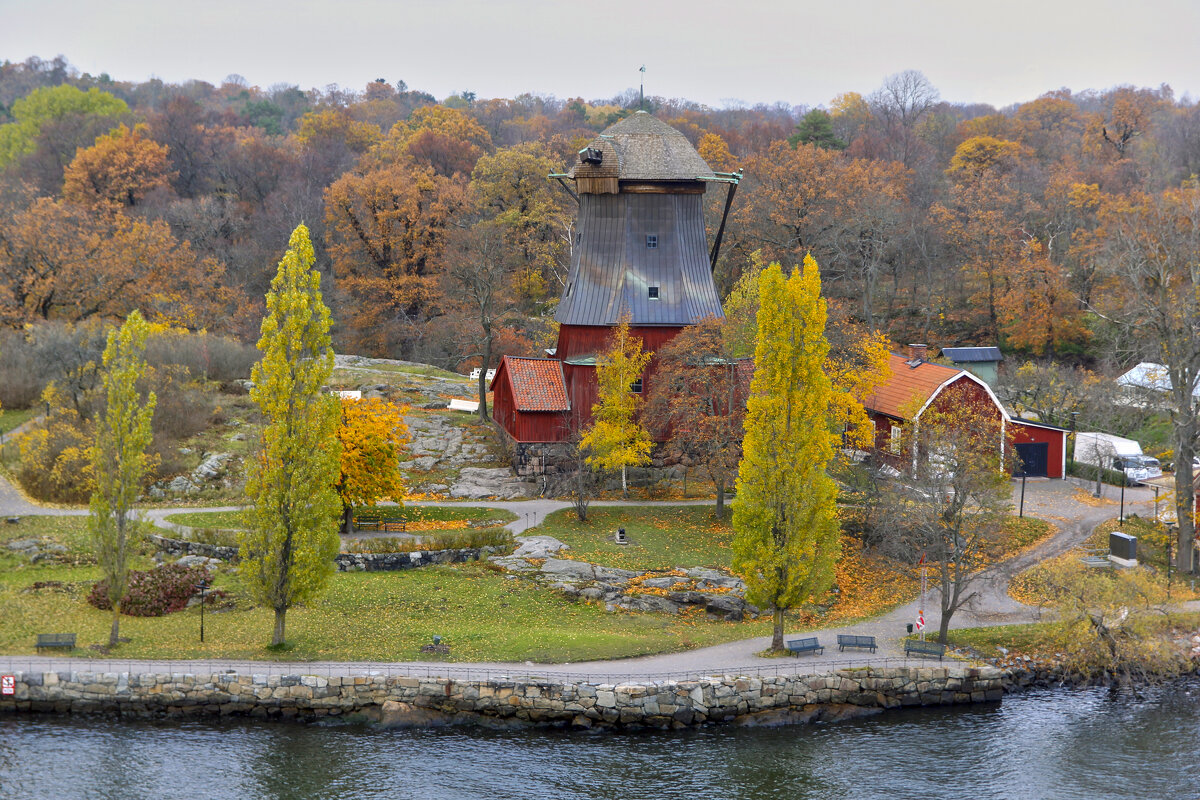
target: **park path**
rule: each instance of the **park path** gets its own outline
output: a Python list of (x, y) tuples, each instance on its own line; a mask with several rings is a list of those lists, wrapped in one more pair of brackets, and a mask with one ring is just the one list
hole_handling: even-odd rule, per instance
[[(273, 662), (221, 659), (181, 662), (154, 662), (134, 660), (70, 659), (30, 656), (0, 656), (0, 669), (122, 671), (223, 671), (320, 674), (497, 675), (579, 676), (598, 680), (667, 677), (733, 672), (788, 673), (819, 672), (838, 667), (872, 664), (931, 663), (922, 659), (904, 660), (901, 642), (907, 623), (915, 621), (920, 600), (899, 606), (873, 619), (852, 625), (805, 631), (804, 636), (817, 635), (826, 647), (823, 654), (796, 659), (767, 659), (755, 655), (769, 647), (770, 637), (757, 637), (689, 651), (624, 659), (559, 664), (406, 662)], [(1115, 488), (1105, 487), (1106, 497), (1096, 500), (1080, 480), (1030, 480), (1026, 487), (1025, 514), (1051, 522), (1058, 530), (1044, 541), (1002, 563), (975, 583), (976, 597), (953, 617), (951, 629), (1034, 622), (1041, 618), (1039, 609), (1022, 605), (1007, 595), (1008, 583), (1017, 572), (1081, 544), (1099, 523), (1120, 513)], [(411, 505), (488, 507), (509, 510), (518, 516), (506, 526), (516, 534), (538, 527), (549, 513), (572, 507), (569, 501), (537, 499), (517, 501), (413, 501)], [(0, 516), (35, 514), (85, 514), (87, 510), (38, 507), (28, 502), (0, 476)], [(1125, 491), (1125, 514), (1153, 515), (1154, 495), (1150, 489), (1136, 488)], [(839, 652), (833, 642), (843, 632), (875, 636), (879, 647), (875, 655), (861, 650)], [(711, 504), (711, 500), (686, 501), (596, 501), (594, 507), (626, 507)], [(145, 510), (145, 516), (156, 524), (170, 526), (162, 518), (175, 513), (198, 510), (194, 508), (161, 508)], [(936, 631), (938, 602), (935, 590), (923, 602), (929, 628)], [(1021, 483), (1014, 481), (1014, 503), (1018, 502)], [(203, 510), (235, 510), (230, 506)]]

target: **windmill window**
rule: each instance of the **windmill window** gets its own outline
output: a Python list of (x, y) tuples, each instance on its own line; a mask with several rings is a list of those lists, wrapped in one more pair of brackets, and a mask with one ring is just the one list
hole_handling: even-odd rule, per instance
[(638, 377), (631, 385), (629, 390), (633, 393), (642, 393), (643, 387), (643, 381), (641, 377)]
[(660, 297), (659, 291), (660, 287), (658, 286), (648, 286), (648, 295), (649, 299), (656, 300)]
[(647, 234), (646, 239), (646, 245), (648, 249), (656, 249), (658, 246), (658, 236), (655, 234)]

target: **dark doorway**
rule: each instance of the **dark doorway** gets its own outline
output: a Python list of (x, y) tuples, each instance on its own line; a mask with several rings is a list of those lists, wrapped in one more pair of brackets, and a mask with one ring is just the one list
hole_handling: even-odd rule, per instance
[(1048, 471), (1048, 453), (1049, 447), (1048, 443), (1025, 443), (1016, 445), (1016, 452), (1021, 463), (1014, 466), (1014, 474), (1020, 475), (1023, 464), (1024, 474), (1029, 477), (1047, 477)]

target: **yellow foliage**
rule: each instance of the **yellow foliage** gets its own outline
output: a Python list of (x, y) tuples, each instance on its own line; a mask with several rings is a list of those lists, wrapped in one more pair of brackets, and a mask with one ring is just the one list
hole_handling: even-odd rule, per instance
[(342, 399), (341, 420), (336, 436), (342, 444), (338, 490), (344, 506), (373, 505), (383, 498), (401, 502), (405, 493), (399, 466), (400, 455), (411, 439), (403, 417), (409, 407), (396, 405), (379, 397), (359, 400)]

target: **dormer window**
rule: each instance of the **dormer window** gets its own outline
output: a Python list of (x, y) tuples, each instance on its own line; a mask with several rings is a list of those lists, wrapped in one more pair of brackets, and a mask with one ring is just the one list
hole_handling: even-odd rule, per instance
[(659, 291), (660, 287), (658, 286), (648, 286), (648, 298), (652, 300), (658, 300), (660, 297)]
[(658, 245), (658, 236), (655, 234), (646, 234), (646, 247), (649, 249), (657, 249)]

